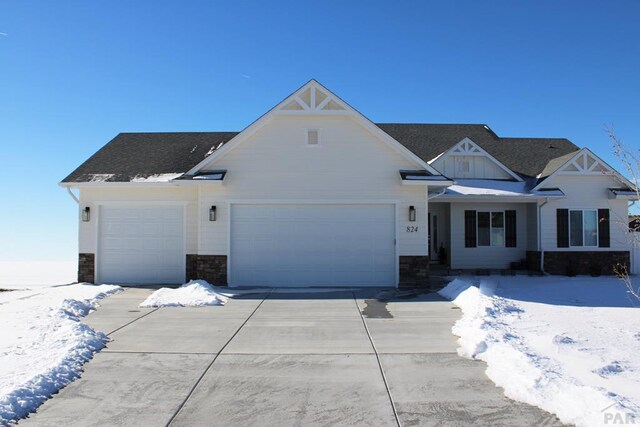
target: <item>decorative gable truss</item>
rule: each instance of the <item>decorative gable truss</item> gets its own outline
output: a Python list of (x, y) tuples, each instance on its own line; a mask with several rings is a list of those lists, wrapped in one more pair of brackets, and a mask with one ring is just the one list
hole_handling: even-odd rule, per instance
[(439, 170), (443, 175), (454, 178), (463, 179), (483, 179), (521, 181), (523, 179), (508, 168), (488, 153), (469, 138), (464, 139), (444, 153), (429, 162), (429, 164)]
[(585, 149), (583, 149), (574, 157), (570, 160), (562, 167), (557, 171), (557, 175), (594, 175), (611, 174), (615, 171), (607, 165), (592, 153)]
[(294, 94), (292, 100), (277, 110), (283, 113), (294, 113), (333, 114), (338, 114), (347, 112), (347, 109), (340, 104), (342, 103), (329, 92), (325, 91), (314, 85), (312, 85), (299, 94)]
[(586, 148), (582, 148), (572, 157), (563, 164), (555, 171), (540, 181), (532, 191), (543, 190), (543, 188), (553, 177), (562, 176), (608, 176), (615, 182), (617, 187), (624, 187), (622, 188), (610, 188), (610, 198), (625, 198), (637, 200), (638, 196), (635, 185), (610, 166), (603, 160)]

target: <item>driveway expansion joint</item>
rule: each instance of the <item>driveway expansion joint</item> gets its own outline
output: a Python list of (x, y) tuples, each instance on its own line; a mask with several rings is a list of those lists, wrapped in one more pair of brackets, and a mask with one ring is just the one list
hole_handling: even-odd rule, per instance
[(374, 342), (369, 330), (362, 312), (360, 309), (355, 293), (352, 292), (353, 298), (357, 309), (363, 324), (365, 330), (374, 352), (380, 373), (382, 377), (383, 381), (395, 419), (398, 427), (401, 427), (401, 423), (398, 414), (389, 386), (383, 367), (381, 362), (380, 357)]
[(249, 315), (233, 334), (226, 342), (210, 363), (207, 366), (188, 393), (187, 395), (166, 424), (165, 427), (169, 427), (185, 405), (196, 389), (204, 377), (211, 368), (220, 355), (247, 323), (269, 297), (273, 293), (274, 289), (272, 288), (268, 294), (263, 299)]
[(141, 319), (159, 310), (160, 308), (158, 307), (132, 320), (125, 324), (106, 334), (108, 336), (110, 336), (114, 333), (124, 328)]

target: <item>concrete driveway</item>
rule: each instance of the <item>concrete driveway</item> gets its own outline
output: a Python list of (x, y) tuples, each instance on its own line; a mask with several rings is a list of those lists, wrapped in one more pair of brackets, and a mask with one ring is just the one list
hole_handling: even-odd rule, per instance
[(412, 294), (375, 290), (341, 291), (317, 293), (283, 293), (266, 291), (231, 299), (224, 307), (143, 309), (137, 307), (152, 291), (147, 289), (131, 288), (103, 301), (100, 308), (85, 319), (89, 325), (108, 334), (113, 340), (88, 363), (82, 376), (48, 401), (20, 425), (64, 426), (123, 425), (151, 426), (252, 425), (260, 426), (353, 425), (382, 426), (438, 425), (558, 425), (554, 417), (536, 408), (508, 400), (486, 377), (484, 363), (458, 358), (451, 326), (460, 316), (459, 310), (435, 294)]

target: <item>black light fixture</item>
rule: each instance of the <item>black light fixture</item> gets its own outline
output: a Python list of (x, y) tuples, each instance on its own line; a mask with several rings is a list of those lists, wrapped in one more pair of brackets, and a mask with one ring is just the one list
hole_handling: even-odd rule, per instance
[(82, 211), (82, 221), (85, 222), (89, 222), (90, 220), (90, 209), (87, 205)]
[(210, 210), (209, 211), (209, 221), (216, 221), (216, 210), (217, 212), (216, 206), (211, 206)]
[(416, 220), (416, 210), (414, 206), (410, 206), (409, 209), (409, 221), (411, 222), (415, 222)]

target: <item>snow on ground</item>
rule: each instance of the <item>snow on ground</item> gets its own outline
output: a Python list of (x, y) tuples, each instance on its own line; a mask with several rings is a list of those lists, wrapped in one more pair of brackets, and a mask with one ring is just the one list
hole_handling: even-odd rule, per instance
[(2, 325), (0, 332), (0, 426), (14, 421), (33, 411), (50, 396), (80, 375), (83, 364), (91, 358), (95, 352), (104, 347), (108, 339), (103, 333), (95, 331), (79, 320), (97, 306), (97, 300), (120, 290), (119, 286), (81, 284), (35, 289), (32, 290), (0, 292), (0, 318)]
[(640, 422), (640, 308), (634, 308), (623, 284), (617, 278), (563, 277), (492, 277), (481, 281), (471, 278), (456, 279), (439, 293), (462, 309), (463, 315), (453, 328), (453, 333), (460, 337), (458, 351), (461, 356), (483, 360), (488, 364), (486, 373), (491, 380), (504, 389), (507, 397), (534, 405), (557, 415), (561, 421), (582, 426), (592, 426), (628, 422), (634, 417), (636, 423)]
[(227, 302), (227, 297), (217, 290), (210, 284), (203, 280), (193, 280), (175, 289), (167, 288), (159, 289), (149, 296), (145, 301), (140, 304), (140, 307), (165, 307), (196, 306), (223, 305)]
[(14, 289), (31, 288), (72, 283), (76, 281), (77, 275), (77, 262), (45, 262), (41, 261), (25, 262), (16, 262), (0, 261), (0, 289)]

